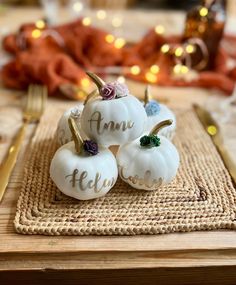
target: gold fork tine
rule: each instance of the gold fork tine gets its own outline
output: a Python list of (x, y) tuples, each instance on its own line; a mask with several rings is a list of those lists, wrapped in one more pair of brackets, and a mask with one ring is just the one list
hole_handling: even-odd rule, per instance
[(30, 85), (28, 89), (28, 91), (26, 105), (23, 111), (26, 112), (28, 112), (30, 110), (32, 103), (32, 99), (33, 85)]
[(47, 97), (47, 90), (46, 86), (43, 86), (40, 91), (41, 91), (41, 108), (40, 112), (42, 115), (45, 109), (45, 104)]
[(36, 85), (34, 87), (34, 98), (33, 103), (34, 103), (32, 107), (32, 112), (35, 117), (36, 120), (39, 119), (40, 115), (41, 115), (42, 101), (43, 101), (42, 98), (42, 91), (41, 93), (42, 88), (41, 88)]
[(47, 97), (48, 91), (46, 86), (43, 86), (42, 102), (42, 107), (41, 112), (43, 113), (45, 109)]
[(44, 102), (43, 93), (44, 88), (39, 85), (31, 85), (29, 89), (28, 103), (28, 107), (26, 113), (27, 113), (26, 116), (31, 116), (36, 122), (40, 117), (42, 115)]
[(26, 128), (30, 123), (34, 122), (39, 121), (45, 107), (46, 95), (46, 91), (45, 87), (33, 85), (30, 85), (28, 89), (28, 94), (26, 104), (26, 106), (23, 111), (23, 123), (9, 150), (5, 160), (0, 167), (0, 175), (1, 179), (0, 184), (0, 202), (4, 194), (9, 181), (10, 176), (16, 162), (20, 148), (24, 138)]
[(31, 85), (29, 86), (28, 99), (28, 107), (25, 113), (26, 113), (26, 116), (31, 117), (29, 116), (33, 116), (33, 115), (37, 109), (36, 110), (37, 106), (38, 96), (37, 97), (36, 87), (35, 85)]
[(37, 110), (34, 111), (37, 111), (39, 115), (42, 115), (44, 111), (45, 107), (45, 103), (47, 96), (47, 90), (45, 86), (43, 86), (37, 85), (36, 88), (36, 96), (38, 97), (37, 100)]

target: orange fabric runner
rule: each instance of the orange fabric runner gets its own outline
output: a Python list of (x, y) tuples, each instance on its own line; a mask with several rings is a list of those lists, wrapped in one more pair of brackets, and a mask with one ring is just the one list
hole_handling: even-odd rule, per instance
[(137, 75), (128, 74), (129, 77), (142, 82), (147, 82), (145, 75), (151, 65), (156, 64), (160, 67), (156, 84), (163, 86), (196, 86), (208, 88), (216, 88), (221, 90), (226, 94), (231, 94), (235, 85), (236, 77), (236, 67), (230, 69), (227, 64), (228, 59), (236, 59), (236, 37), (226, 35), (223, 40), (223, 44), (225, 50), (221, 47), (217, 56), (214, 70), (200, 72), (198, 77), (189, 82), (174, 78), (172, 74), (174, 63), (170, 57), (160, 52), (161, 46), (165, 43), (181, 42), (181, 37), (166, 37), (156, 34), (154, 30), (149, 31), (145, 37), (139, 42), (130, 46), (118, 49), (113, 44), (105, 42), (106, 32), (90, 26), (84, 26), (80, 20), (51, 29), (47, 28), (42, 33), (51, 35), (37, 38), (32, 38), (32, 32), (35, 28), (34, 24), (28, 24), (24, 25), (19, 29), (18, 33), (9, 35), (4, 39), (3, 44), (4, 49), (13, 55), (12, 61), (2, 67), (1, 76), (3, 84), (8, 87), (18, 89), (25, 89), (31, 83), (42, 83), (48, 86), (50, 95), (56, 94), (60, 85), (67, 83), (72, 83), (80, 86), (82, 80), (87, 77), (84, 70), (91, 70), (98, 67), (118, 66), (123, 67), (138, 65), (141, 67), (141, 73)]

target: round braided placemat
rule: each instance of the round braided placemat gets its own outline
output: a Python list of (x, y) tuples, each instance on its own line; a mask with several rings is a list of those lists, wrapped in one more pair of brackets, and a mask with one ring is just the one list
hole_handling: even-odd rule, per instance
[(235, 229), (236, 197), (236, 192), (228, 172), (211, 140), (206, 133), (192, 110), (174, 110), (177, 116), (178, 128), (174, 142), (180, 153), (181, 165), (175, 180), (170, 184), (152, 192), (136, 190), (119, 180), (111, 191), (104, 197), (95, 200), (85, 201), (79, 201), (64, 195), (59, 191), (49, 177), (49, 170), (50, 162), (57, 146), (54, 136), (58, 119), (62, 111), (51, 108), (45, 114), (38, 127), (29, 152), (21, 191), (19, 199), (14, 223), (16, 231), (23, 234), (68, 235), (123, 235), (154, 234), (176, 232), (186, 232), (200, 230)]

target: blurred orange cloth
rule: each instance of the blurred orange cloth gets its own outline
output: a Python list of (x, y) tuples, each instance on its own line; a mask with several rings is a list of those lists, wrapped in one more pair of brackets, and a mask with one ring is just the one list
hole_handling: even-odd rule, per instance
[[(226, 52), (221, 48), (216, 59), (215, 70), (200, 72), (197, 78), (188, 82), (182, 79), (177, 79), (172, 76), (172, 72), (174, 64), (173, 59), (160, 52), (161, 46), (165, 43), (177, 43), (181, 41), (181, 37), (164, 37), (157, 34), (152, 30), (139, 42), (131, 46), (118, 49), (111, 43), (106, 42), (106, 32), (90, 26), (84, 26), (80, 20), (68, 24), (51, 28), (45, 28), (41, 36), (37, 38), (32, 38), (32, 33), (35, 29), (35, 24), (28, 24), (24, 25), (19, 29), (18, 33), (7, 36), (3, 42), (3, 48), (14, 56), (11, 62), (4, 66), (1, 72), (1, 76), (3, 84), (8, 87), (18, 89), (25, 89), (31, 83), (41, 83), (47, 85), (51, 95), (56, 93), (61, 85), (68, 83), (77, 85), (81, 85), (81, 81), (86, 77), (85, 69), (90, 70), (100, 67), (116, 66), (125, 67), (135, 65), (141, 66), (141, 73), (137, 75), (128, 74), (129, 77), (139, 81), (147, 82), (146, 75), (151, 65), (156, 64), (160, 67), (157, 84), (164, 86), (197, 86), (209, 88), (217, 88), (228, 94), (232, 94), (236, 79), (236, 68), (230, 69), (226, 66), (228, 58), (236, 58), (236, 51)], [(226, 36), (223, 41), (236, 48), (236, 37), (230, 36)]]
[(5, 50), (15, 55), (15, 57), (12, 61), (4, 66), (1, 73), (2, 81), (7, 87), (19, 89), (25, 89), (31, 83), (42, 83), (48, 86), (50, 95), (55, 93), (61, 84), (70, 83), (80, 85), (81, 80), (86, 77), (83, 67), (90, 69), (93, 65), (100, 66), (115, 65), (122, 61), (121, 51), (119, 51), (104, 41), (106, 34), (105, 32), (91, 27), (86, 27), (82, 25), (81, 21), (77, 21), (72, 23), (58, 27), (52, 30), (48, 29), (44, 29), (45, 37), (33, 38), (32, 33), (35, 29), (35, 25), (31, 24), (22, 26), (17, 34), (10, 35), (5, 38), (3, 42), (3, 46)]

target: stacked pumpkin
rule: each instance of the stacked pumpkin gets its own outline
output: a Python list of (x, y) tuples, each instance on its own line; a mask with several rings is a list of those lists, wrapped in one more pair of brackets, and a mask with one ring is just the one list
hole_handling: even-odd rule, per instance
[[(116, 81), (107, 84), (95, 74), (89, 72), (87, 73), (97, 86), (97, 90), (93, 91), (85, 100), (84, 107), (77, 106), (65, 112), (58, 124), (57, 136), (58, 142), (61, 146), (54, 155), (50, 168), (50, 176), (59, 189), (65, 194), (80, 200), (88, 200), (103, 196), (115, 185), (118, 175), (127, 183), (136, 189), (155, 190), (165, 183), (169, 183), (175, 176), (179, 165), (179, 154), (175, 147), (169, 139), (173, 137), (176, 126), (175, 116), (167, 107), (155, 101), (149, 99), (149, 89), (146, 90), (144, 103), (140, 102), (137, 98), (130, 94), (126, 85)], [(108, 148), (113, 145), (120, 145), (116, 157)]]

